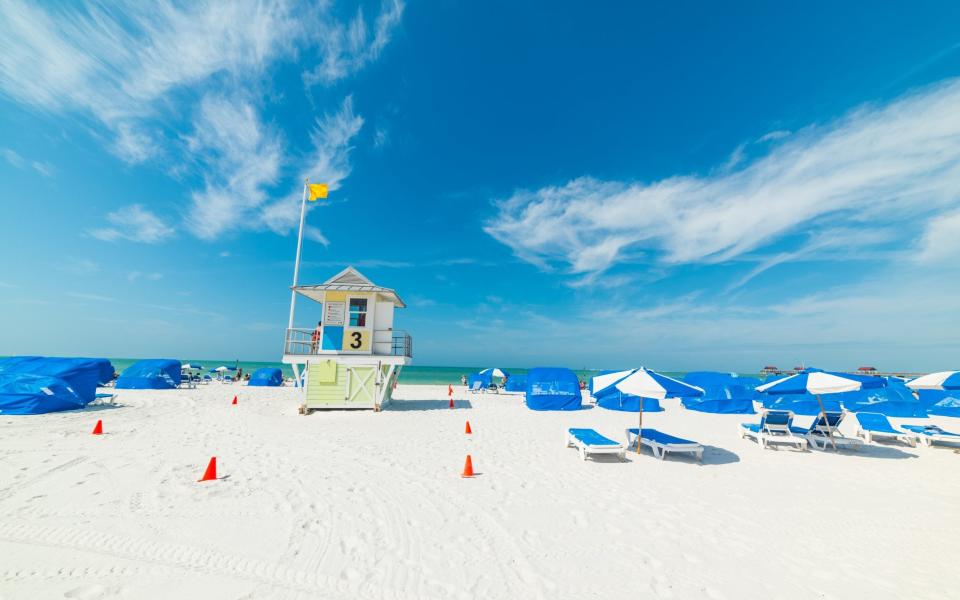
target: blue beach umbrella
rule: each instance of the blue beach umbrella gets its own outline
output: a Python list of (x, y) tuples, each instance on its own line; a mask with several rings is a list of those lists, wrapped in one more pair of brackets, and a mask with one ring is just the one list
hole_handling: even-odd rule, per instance
[[(635, 395), (644, 398), (650, 398), (662, 400), (668, 397), (680, 397), (699, 396), (703, 395), (703, 389), (641, 367), (633, 370), (623, 377), (615, 381), (612, 385), (622, 393)], [(639, 433), (637, 441), (637, 452), (639, 455), (641, 447), (643, 406), (642, 400), (639, 404)]]
[(952, 417), (960, 417), (960, 392), (945, 390), (924, 390), (922, 389), (918, 391), (919, 401), (929, 415), (934, 415)]
[(912, 380), (906, 383), (907, 387), (916, 390), (960, 390), (960, 371), (946, 371), (942, 372), (931, 373)]
[[(826, 422), (826, 409), (821, 396), (825, 394), (834, 394), (865, 389), (876, 389), (886, 385), (886, 381), (880, 377), (828, 372), (817, 369), (807, 369), (800, 373), (770, 382), (757, 387), (756, 391), (767, 395), (785, 397), (795, 395), (812, 395), (816, 400), (820, 413)], [(833, 446), (836, 451), (831, 428), (827, 422), (827, 430)], [(787, 399), (784, 404), (791, 402)], [(765, 400), (764, 407), (768, 406)]]
[(502, 378), (509, 377), (509, 373), (499, 368), (488, 368), (479, 372), (480, 375), (486, 375), (500, 377)]

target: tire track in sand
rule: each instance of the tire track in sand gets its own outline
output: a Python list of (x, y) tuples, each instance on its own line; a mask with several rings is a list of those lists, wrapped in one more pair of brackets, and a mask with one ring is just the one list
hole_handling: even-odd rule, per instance
[[(359, 597), (389, 600), (409, 598), (406, 593), (365, 582), (353, 583), (314, 572), (308, 573), (302, 570), (267, 561), (180, 544), (65, 527), (47, 527), (24, 524), (0, 524), (0, 541), (75, 550), (175, 569), (192, 571), (204, 575), (228, 577), (292, 591), (314, 594), (322, 593), (322, 597), (352, 599)], [(101, 569), (77, 569), (81, 573), (93, 577), (115, 575), (119, 571), (114, 567), (106, 566)], [(24, 570), (8, 571), (4, 574), (8, 582), (11, 575), (22, 574)], [(127, 568), (120, 568), (120, 572), (128, 572)], [(139, 567), (133, 566), (132, 571), (137, 572)]]

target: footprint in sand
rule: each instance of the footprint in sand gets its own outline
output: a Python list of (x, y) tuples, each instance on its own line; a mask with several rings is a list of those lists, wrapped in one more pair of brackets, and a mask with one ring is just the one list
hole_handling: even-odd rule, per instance
[(93, 600), (105, 597), (107, 590), (105, 587), (97, 584), (91, 584), (74, 588), (64, 593), (65, 598), (84, 600)]

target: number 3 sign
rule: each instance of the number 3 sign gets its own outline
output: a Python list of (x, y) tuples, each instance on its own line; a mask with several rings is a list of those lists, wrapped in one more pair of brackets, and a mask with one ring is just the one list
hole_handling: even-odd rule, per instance
[(354, 329), (348, 328), (344, 330), (343, 345), (343, 351), (364, 352), (369, 350), (370, 346), (370, 332), (365, 329)]

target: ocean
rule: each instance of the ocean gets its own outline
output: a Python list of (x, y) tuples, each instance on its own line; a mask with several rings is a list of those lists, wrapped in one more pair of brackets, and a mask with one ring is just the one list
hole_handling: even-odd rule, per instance
[[(403, 368), (399, 382), (405, 384), (459, 384), (461, 375), (468, 375), (488, 367), (484, 366), (467, 367), (421, 366), (410, 365)], [(221, 365), (241, 367), (244, 373), (249, 373), (259, 368), (268, 367), (274, 367), (282, 369), (285, 377), (293, 377), (292, 369), (287, 365), (277, 362), (260, 362), (231, 360), (181, 359), (185, 363), (194, 363), (202, 365), (206, 371)], [(116, 371), (120, 372), (139, 359), (125, 358), (110, 358)], [(573, 369), (579, 378), (588, 382), (590, 377), (600, 374), (600, 370), (581, 370)], [(520, 368), (500, 367), (509, 373), (518, 375), (527, 373), (528, 369)], [(682, 373), (664, 373), (673, 376), (682, 376)]]

